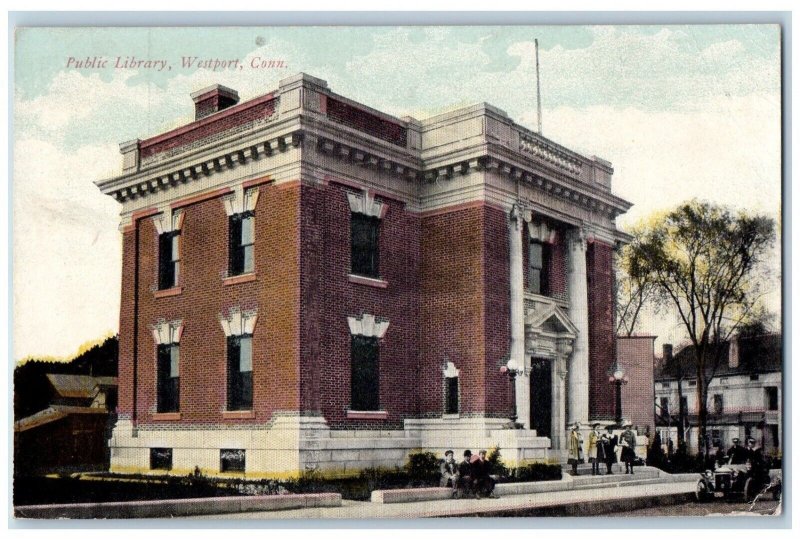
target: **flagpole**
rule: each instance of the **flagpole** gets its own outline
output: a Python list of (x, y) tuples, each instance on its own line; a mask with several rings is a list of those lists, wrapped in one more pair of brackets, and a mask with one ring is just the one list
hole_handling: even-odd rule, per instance
[(541, 135), (542, 133), (542, 115), (541, 104), (540, 81), (539, 56), (538, 37), (534, 41), (535, 46), (536, 74), (536, 86), (537, 108), (538, 133)]

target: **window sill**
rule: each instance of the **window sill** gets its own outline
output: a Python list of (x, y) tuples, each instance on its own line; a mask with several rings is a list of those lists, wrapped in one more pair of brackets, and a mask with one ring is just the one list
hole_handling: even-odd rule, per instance
[(388, 411), (359, 411), (347, 410), (347, 419), (352, 419), (369, 420), (373, 419), (378, 420), (388, 419)]
[(252, 410), (243, 410), (239, 411), (223, 411), (222, 415), (224, 419), (251, 419), (255, 418), (255, 412)]
[(233, 276), (227, 277), (223, 279), (223, 285), (225, 286), (232, 285), (249, 282), (256, 281), (256, 274), (253, 272), (249, 273)]
[(154, 298), (162, 298), (176, 296), (182, 294), (183, 286), (177, 286), (167, 289), (163, 289), (154, 291)]
[(460, 419), (460, 414), (458, 413), (446, 413), (442, 415), (442, 419), (445, 420), (453, 420)]
[(172, 412), (168, 413), (153, 413), (152, 418), (155, 421), (176, 421), (181, 420), (181, 412)]
[(374, 278), (357, 275), (353, 274), (348, 274), (348, 282), (355, 283), (370, 286), (378, 288), (388, 288), (388, 282), (382, 279), (378, 278)]

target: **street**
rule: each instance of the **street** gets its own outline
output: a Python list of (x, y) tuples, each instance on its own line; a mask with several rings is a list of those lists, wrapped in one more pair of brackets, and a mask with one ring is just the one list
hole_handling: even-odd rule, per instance
[(681, 517), (694, 516), (703, 517), (715, 515), (722, 516), (729, 516), (744, 512), (753, 512), (763, 515), (774, 515), (779, 503), (772, 500), (764, 500), (756, 503), (751, 510), (751, 505), (736, 501), (713, 501), (704, 503), (690, 502), (675, 505), (659, 506), (628, 511), (603, 514), (609, 517), (665, 517), (670, 516)]

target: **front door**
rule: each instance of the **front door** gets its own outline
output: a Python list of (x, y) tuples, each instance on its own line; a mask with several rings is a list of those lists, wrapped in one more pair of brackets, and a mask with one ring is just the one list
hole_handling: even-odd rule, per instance
[(551, 360), (533, 358), (531, 362), (530, 391), (530, 409), (531, 427), (536, 430), (538, 436), (551, 437), (552, 397), (551, 375), (552, 365)]

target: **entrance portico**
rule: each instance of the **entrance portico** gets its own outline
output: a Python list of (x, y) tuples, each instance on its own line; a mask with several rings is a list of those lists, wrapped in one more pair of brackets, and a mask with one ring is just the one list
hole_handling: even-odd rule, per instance
[(573, 350), (573, 345), (578, 333), (575, 327), (560, 307), (550, 302), (534, 302), (534, 308), (527, 311), (525, 321), (525, 371), (530, 397), (529, 403), (517, 403), (518, 410), (525, 408), (529, 410), (530, 428), (537, 431), (537, 435), (550, 437), (553, 449), (565, 449), (566, 407), (566, 383), (568, 360)]

